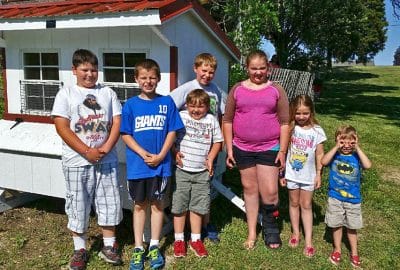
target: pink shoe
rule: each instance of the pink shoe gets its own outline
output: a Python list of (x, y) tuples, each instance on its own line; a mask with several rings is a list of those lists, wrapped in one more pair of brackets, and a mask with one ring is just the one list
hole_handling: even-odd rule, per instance
[(361, 263), (359, 258), (360, 257), (356, 255), (352, 256), (354, 255), (350, 255), (350, 259), (351, 265), (355, 268), (359, 268), (361, 267)]
[(341, 259), (341, 253), (336, 251), (331, 253), (329, 258), (332, 264), (336, 265), (336, 266), (340, 263)]

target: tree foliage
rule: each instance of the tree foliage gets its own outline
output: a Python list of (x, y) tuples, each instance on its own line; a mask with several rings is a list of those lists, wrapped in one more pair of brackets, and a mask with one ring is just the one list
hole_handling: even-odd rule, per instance
[(395, 66), (400, 66), (400, 47), (398, 47), (394, 55), (394, 59), (393, 64)]
[(387, 24), (384, 12), (384, 0), (297, 0), (293, 1), (287, 0), (267, 0), (263, 1), (249, 0), (231, 0), (217, 1), (208, 1), (206, 6), (222, 27), (232, 38), (244, 55), (250, 50), (259, 46), (262, 38), (266, 38), (272, 42), (276, 49), (281, 67), (294, 67), (298, 65), (308, 65), (311, 58), (314, 63), (321, 63), (320, 59), (326, 59), (329, 66), (332, 58), (343, 60), (353, 56), (364, 62), (383, 49), (386, 38), (386, 28)]

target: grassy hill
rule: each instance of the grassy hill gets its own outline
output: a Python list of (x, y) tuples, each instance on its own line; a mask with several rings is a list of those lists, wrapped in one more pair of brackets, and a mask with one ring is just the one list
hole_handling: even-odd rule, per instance
[[(316, 103), (317, 116), (328, 137), (328, 141), (325, 146), (325, 152), (333, 145), (333, 135), (337, 126), (343, 123), (349, 123), (358, 130), (362, 147), (373, 163), (373, 168), (364, 173), (362, 188), (364, 228), (359, 231), (359, 251), (364, 269), (400, 269), (400, 235), (399, 231), (400, 217), (400, 137), (400, 67), (353, 67), (351, 68), (338, 68), (328, 75), (321, 97)], [(290, 249), (287, 244), (290, 234), (287, 193), (285, 189), (280, 190), (281, 209), (281, 220), (283, 248), (273, 251), (265, 248), (260, 234), (255, 251), (246, 251), (241, 247), (247, 232), (243, 213), (220, 195), (212, 204), (212, 219), (221, 231), (221, 243), (217, 245), (206, 242), (210, 255), (207, 259), (199, 259), (189, 252), (189, 256), (179, 260), (174, 259), (172, 250), (173, 236), (170, 235), (164, 239), (162, 248), (167, 258), (167, 269), (351, 269), (346, 246), (344, 242), (342, 261), (339, 267), (335, 267), (327, 260), (332, 249), (331, 238), (324, 223), (324, 216), (326, 205), (327, 175), (325, 171), (322, 189), (315, 192), (314, 201), (314, 243), (317, 250), (316, 256), (310, 260), (302, 255), (303, 240), (298, 248)], [(0, 269), (56, 269), (65, 268), (71, 254), (72, 244), (66, 225), (66, 217), (63, 212), (63, 199), (44, 198), (29, 205), (0, 214)], [(112, 267), (105, 264), (96, 256), (101, 240), (99, 232), (92, 218), (89, 238), (91, 259), (87, 269), (127, 269), (133, 245), (133, 238), (131, 230), (131, 213), (126, 210), (124, 220), (118, 229), (118, 239), (123, 252), (124, 266)], [(242, 194), (238, 171), (228, 171), (224, 181), (238, 194)]]

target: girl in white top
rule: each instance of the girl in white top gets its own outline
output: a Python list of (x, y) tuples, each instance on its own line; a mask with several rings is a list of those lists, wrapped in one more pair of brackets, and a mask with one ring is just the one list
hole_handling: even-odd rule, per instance
[(313, 223), (312, 202), (313, 190), (321, 187), (321, 180), (322, 168), (321, 159), (324, 154), (323, 147), (323, 143), (326, 139), (326, 136), (315, 117), (315, 112), (313, 103), (310, 97), (305, 95), (299, 95), (290, 104), (291, 137), (287, 157), (285, 173), (285, 177), (280, 179), (281, 186), (287, 186), (289, 193), (289, 211), (292, 229), (292, 234), (289, 241), (289, 247), (297, 247), (300, 241), (300, 215), (302, 220), (305, 239), (305, 246), (303, 252), (305, 256), (310, 257), (315, 256), (315, 249), (312, 243), (312, 229)]

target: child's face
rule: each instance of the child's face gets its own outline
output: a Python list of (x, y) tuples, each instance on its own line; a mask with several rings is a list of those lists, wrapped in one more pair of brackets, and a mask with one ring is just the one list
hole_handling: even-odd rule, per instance
[(254, 83), (255, 84), (261, 84), (266, 82), (268, 74), (268, 65), (267, 61), (263, 58), (259, 57), (255, 57), (250, 60), (250, 61), (247, 67), (247, 70), (250, 81)]
[(204, 117), (207, 113), (209, 109), (208, 106), (203, 103), (195, 102), (196, 103), (187, 104), (187, 110), (189, 114), (193, 119), (198, 120), (199, 120)]
[(94, 88), (96, 84), (98, 77), (98, 67), (93, 65), (89, 63), (84, 63), (77, 66), (78, 67), (73, 66), (72, 69), (74, 75), (76, 76), (77, 80), (77, 85), (81, 87), (88, 88)]
[(215, 69), (212, 67), (208, 65), (203, 64), (197, 67), (194, 67), (194, 71), (196, 75), (196, 80), (202, 85), (208, 85), (213, 79), (215, 75)]
[(355, 138), (350, 138), (342, 136), (338, 138), (339, 145), (339, 149), (340, 153), (347, 155), (352, 153), (355, 149), (356, 143), (357, 142)]
[(151, 98), (154, 97), (157, 85), (159, 81), (159, 77), (157, 75), (156, 71), (151, 69), (152, 70), (143, 69), (145, 68), (139, 68), (137, 77), (135, 77), (137, 83), (138, 83), (141, 90), (141, 94)]
[(306, 126), (310, 124), (311, 111), (309, 107), (302, 105), (300, 105), (297, 109), (295, 115), (295, 121), (297, 125), (302, 126)]

